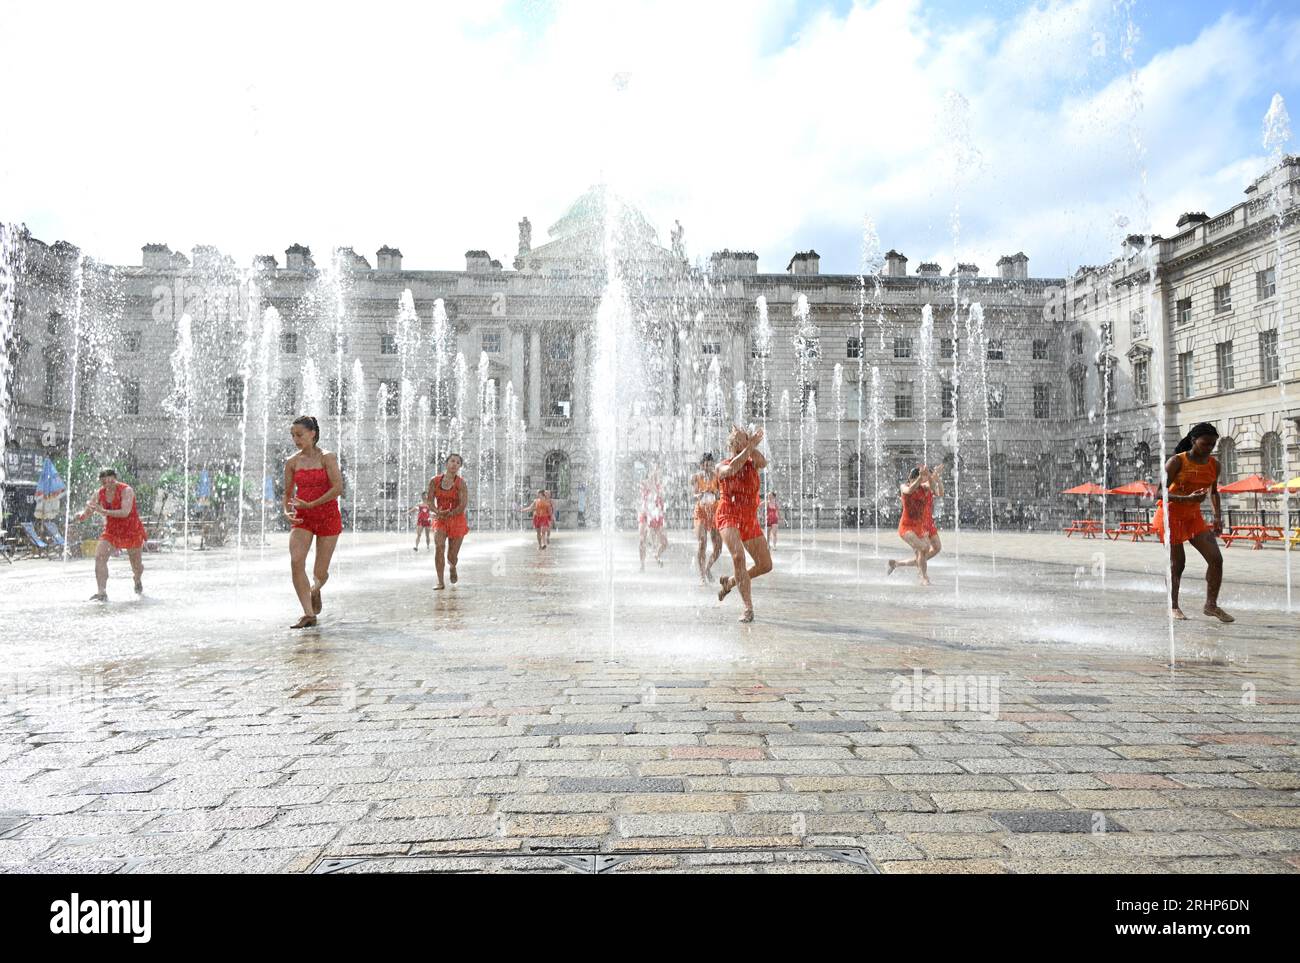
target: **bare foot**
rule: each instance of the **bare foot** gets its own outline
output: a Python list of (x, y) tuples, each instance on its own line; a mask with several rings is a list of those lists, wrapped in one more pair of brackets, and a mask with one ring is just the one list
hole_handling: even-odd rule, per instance
[(1188, 619), (1179, 607), (1175, 606), (1171, 608), (1171, 617), (1175, 620), (1184, 621)]
[(137, 595), (143, 594), (143, 587), (141, 579), (136, 578), (134, 582), (134, 590)]
[(293, 629), (300, 629), (317, 625), (317, 619), (313, 616), (303, 615), (297, 622), (289, 627)]
[(434, 590), (445, 590), (445, 583), (440, 582), (434, 586)]
[(752, 608), (745, 610), (737, 621), (743, 623), (752, 623), (754, 620), (754, 613)]
[(1204, 614), (1218, 619), (1222, 622), (1227, 623), (1235, 622), (1235, 618), (1216, 605), (1212, 606), (1207, 604), (1204, 608)]
[(449, 571), (449, 579), (452, 584), (456, 584), (458, 580), (457, 570), (455, 565), (451, 565)]
[(890, 559), (888, 561), (888, 565), (887, 576), (891, 575), (895, 572), (897, 565), (896, 560)]
[(928, 576), (922, 575), (919, 579), (920, 585), (927, 586), (931, 585), (931, 581)]
[(721, 588), (718, 594), (719, 601), (723, 601), (732, 589), (727, 584), (728, 576), (721, 576), (719, 580)]
[(107, 602), (108, 598), (106, 593), (96, 593), (91, 596), (89, 600), (92, 601), (103, 602)]
[(311, 590), (311, 601), (314, 614), (318, 614), (322, 611), (323, 605), (320, 589), (320, 586), (314, 586)]

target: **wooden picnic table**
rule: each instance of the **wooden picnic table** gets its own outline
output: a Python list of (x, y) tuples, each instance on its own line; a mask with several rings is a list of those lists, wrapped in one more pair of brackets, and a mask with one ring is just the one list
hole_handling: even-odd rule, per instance
[(1077, 519), (1072, 521), (1070, 525), (1063, 529), (1068, 538), (1077, 532), (1087, 538), (1095, 538), (1104, 533), (1100, 521), (1096, 519)]
[(1107, 529), (1106, 534), (1111, 540), (1116, 540), (1127, 535), (1132, 541), (1143, 541), (1147, 536), (1156, 537), (1156, 530), (1150, 521), (1144, 519), (1139, 521), (1121, 521), (1115, 528)]
[(1260, 549), (1265, 541), (1282, 540), (1286, 537), (1281, 526), (1253, 524), (1232, 526), (1221, 535), (1226, 547), (1230, 547), (1233, 541), (1243, 539), (1253, 541), (1255, 550)]

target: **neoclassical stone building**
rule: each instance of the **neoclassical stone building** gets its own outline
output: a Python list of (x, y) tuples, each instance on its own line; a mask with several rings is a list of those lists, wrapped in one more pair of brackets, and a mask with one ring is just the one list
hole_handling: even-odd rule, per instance
[[(685, 480), (702, 450), (719, 450), (731, 421), (765, 423), (776, 467), (771, 479), (790, 511), (826, 521), (879, 503), (885, 520), (895, 511), (897, 477), (921, 459), (961, 467), (963, 520), (1045, 524), (1071, 510), (1055, 493), (1079, 481), (1152, 476), (1162, 408), (1168, 445), (1194, 420), (1214, 420), (1228, 441), (1230, 472), (1300, 470), (1296, 452), (1300, 361), (1297, 163), (1290, 159), (1247, 188), (1248, 201), (1213, 219), (1187, 214), (1172, 238), (1130, 239), (1121, 258), (1068, 279), (1030, 277), (1025, 254), (1008, 254), (989, 275), (974, 265), (917, 265), (893, 250), (869, 276), (822, 274), (815, 250), (795, 253), (781, 271), (764, 272), (752, 252), (719, 251), (704, 264), (687, 261), (680, 224), (664, 247), (651, 224), (598, 187), (581, 196), (536, 245), (526, 217), (509, 268), (483, 250), (469, 250), (462, 270), (416, 270), (404, 266), (400, 249), (384, 246), (372, 262), (346, 247), (317, 262), (300, 243), (243, 269), (213, 248), (196, 247), (188, 257), (160, 244), (145, 245), (140, 266), (102, 265), (62, 241), (51, 246), (24, 235), (18, 253), (14, 403), (6, 446), (10, 478), (25, 479), (44, 453), (80, 452), (118, 462), (147, 485), (180, 465), (187, 422), (191, 469), (230, 473), (245, 464), (246, 492), (261, 493), (263, 452), (276, 479), (289, 417), (309, 409), (322, 419), (325, 446), (341, 450), (349, 483), (348, 507), (364, 525), (396, 524), (445, 450), (457, 446), (467, 458), (482, 526), (507, 523), (529, 487), (553, 489), (565, 514), (594, 486), (592, 382), (599, 324), (619, 330), (620, 513), (635, 513), (632, 477), (658, 463), (669, 477), (673, 514), (686, 518)], [(601, 308), (611, 267), (625, 283), (626, 298)], [(188, 367), (178, 349), (185, 317), (194, 343)]]

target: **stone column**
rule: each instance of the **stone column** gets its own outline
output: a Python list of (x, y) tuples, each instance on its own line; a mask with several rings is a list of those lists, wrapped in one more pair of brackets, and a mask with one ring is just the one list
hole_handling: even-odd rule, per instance
[(577, 328), (574, 337), (572, 398), (574, 427), (580, 430), (584, 429), (587, 423), (587, 332), (585, 328)]
[(530, 376), (528, 388), (529, 398), (529, 426), (534, 429), (541, 426), (541, 394), (542, 361), (540, 331), (538, 327), (533, 327), (530, 331)]
[(509, 352), (510, 376), (516, 396), (520, 399), (521, 412), (527, 406), (523, 398), (523, 393), (525, 389), (524, 380), (525, 336), (523, 331), (511, 329), (509, 333)]

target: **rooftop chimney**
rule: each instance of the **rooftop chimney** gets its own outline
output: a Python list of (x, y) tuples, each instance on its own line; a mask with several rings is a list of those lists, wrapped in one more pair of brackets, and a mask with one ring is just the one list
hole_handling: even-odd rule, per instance
[(752, 276), (757, 274), (758, 255), (752, 252), (733, 252), (727, 249), (713, 253), (710, 258), (711, 273), (718, 276)]
[(907, 257), (892, 249), (885, 256), (885, 276), (894, 277), (902, 277), (906, 276)]
[(310, 248), (297, 243), (286, 249), (286, 269), (291, 271), (306, 272), (314, 269), (314, 262), (312, 258)]
[(1180, 230), (1188, 226), (1194, 226), (1209, 220), (1208, 215), (1204, 212), (1188, 212), (1181, 215), (1177, 222), (1176, 227)]
[(1024, 279), (1028, 277), (1028, 258), (1022, 251), (1014, 255), (1006, 255), (1000, 258), (997, 263), (999, 277), (1004, 280), (1017, 279)]
[(253, 268), (260, 273), (274, 274), (278, 268), (278, 264), (274, 255), (259, 255), (254, 258)]
[(470, 273), (490, 273), (492, 269), (490, 256), (486, 250), (470, 250), (465, 253), (466, 261), (466, 271)]
[(382, 271), (400, 272), (402, 265), (402, 252), (398, 249), (385, 245), (378, 250), (376, 254), (377, 270)]
[(918, 276), (927, 277), (940, 277), (942, 272), (940, 265), (934, 262), (926, 262), (919, 265), (916, 272)]
[(787, 273), (795, 275), (814, 275), (819, 274), (819, 265), (820, 257), (813, 249), (806, 252), (798, 252), (793, 256), (787, 266)]
[(979, 277), (979, 268), (975, 264), (959, 262), (956, 268), (950, 272), (950, 276), (955, 275), (962, 277)]
[(356, 271), (366, 271), (370, 270), (369, 262), (362, 256), (358, 255), (351, 246), (335, 248), (334, 257), (337, 264), (345, 270)]
[(142, 264), (145, 269), (165, 270), (171, 267), (171, 251), (167, 244), (150, 243), (143, 246), (142, 251)]

